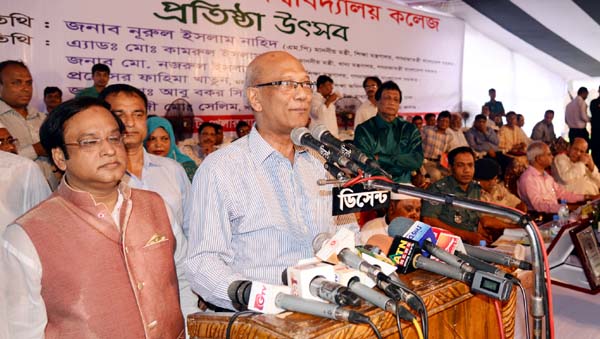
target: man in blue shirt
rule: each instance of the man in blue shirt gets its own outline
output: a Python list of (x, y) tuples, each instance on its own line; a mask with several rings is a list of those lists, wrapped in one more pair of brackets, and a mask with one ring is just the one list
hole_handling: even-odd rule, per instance
[(312, 240), (320, 232), (335, 232), (342, 226), (357, 232), (358, 228), (353, 216), (332, 217), (332, 186), (317, 186), (317, 180), (326, 177), (323, 160), (302, 147), (294, 146), (289, 134), (294, 128), (307, 126), (314, 86), (301, 63), (287, 52), (275, 51), (259, 55), (248, 65), (245, 83), (245, 97), (257, 120), (249, 135), (240, 138), (231, 144), (208, 155), (196, 173), (192, 185), (191, 197), (186, 209), (190, 243), (186, 265), (188, 278), (194, 291), (210, 304), (219, 308), (232, 309), (232, 304), (227, 294), (228, 287), (234, 280), (249, 280), (281, 285), (281, 275), (283, 270), (296, 264), (300, 259), (313, 257)]
[(173, 159), (148, 153), (143, 146), (143, 141), (147, 134), (147, 98), (142, 91), (132, 86), (124, 84), (109, 85), (100, 95), (100, 98), (107, 101), (111, 105), (111, 110), (124, 122), (126, 129), (124, 141), (128, 159), (127, 169), (124, 179), (131, 187), (149, 190), (158, 193), (165, 201), (173, 213), (178, 224), (183, 225), (184, 214), (183, 210), (189, 193), (190, 183), (183, 167)]

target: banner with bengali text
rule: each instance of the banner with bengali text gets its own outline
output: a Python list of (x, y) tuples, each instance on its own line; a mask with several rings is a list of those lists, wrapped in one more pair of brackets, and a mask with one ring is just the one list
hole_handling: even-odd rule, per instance
[(21, 59), (28, 65), (34, 78), (34, 105), (43, 111), (43, 89), (47, 86), (59, 86), (63, 91), (63, 99), (69, 99), (79, 90), (92, 85), (90, 69), (94, 63), (105, 63), (111, 67), (110, 83), (128, 83), (142, 89), (149, 98), (149, 114), (192, 116), (195, 127), (203, 121), (214, 121), (223, 125), (226, 131), (233, 131), (238, 119), (253, 121), (252, 112), (244, 104), (242, 96), (246, 66), (256, 55), (271, 50), (286, 50), (300, 59), (314, 81), (321, 74), (327, 74), (334, 79), (336, 91), (341, 92), (350, 106), (367, 99), (361, 85), (364, 77), (374, 75), (397, 82), (404, 93), (400, 111), (404, 116), (444, 110), (459, 111), (464, 30), (464, 23), (458, 19), (422, 12), (387, 1), (313, 0), (189, 0), (161, 1), (157, 0), (51, 1), (22, 0), (5, 2), (0, 10), (0, 59)]

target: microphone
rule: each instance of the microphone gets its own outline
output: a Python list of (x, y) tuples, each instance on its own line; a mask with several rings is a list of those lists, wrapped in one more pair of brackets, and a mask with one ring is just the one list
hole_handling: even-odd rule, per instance
[(293, 143), (298, 146), (304, 146), (309, 147), (317, 151), (329, 163), (334, 163), (344, 168), (348, 169), (355, 174), (359, 173), (360, 167), (349, 159), (340, 153), (338, 150), (332, 149), (313, 137), (307, 127), (298, 127), (293, 129), (290, 136)]
[(473, 276), (473, 272), (468, 272), (441, 262), (430, 259), (421, 254), (421, 249), (418, 242), (401, 236), (396, 236), (391, 241), (391, 245), (387, 253), (388, 257), (396, 263), (399, 272), (405, 274), (413, 271), (416, 269), (421, 269), (464, 282), (471, 283)]
[(339, 150), (342, 155), (361, 165), (366, 169), (369, 169), (382, 172), (386, 176), (390, 177), (390, 175), (382, 169), (380, 165), (374, 160), (370, 158), (362, 152), (355, 146), (349, 143), (345, 143), (337, 138), (329, 131), (325, 125), (320, 124), (315, 126), (311, 129), (311, 133), (314, 138), (322, 142), (330, 145)]
[(404, 217), (396, 217), (390, 224), (388, 230), (388, 234), (394, 237), (399, 236), (416, 241), (417, 241), (421, 249), (425, 249), (427, 252), (423, 251), (423, 255), (428, 256), (428, 252), (432, 254), (437, 258), (452, 266), (471, 273), (474, 273), (475, 269), (462, 259), (435, 245), (436, 240), (435, 235), (430, 226), (419, 221), (414, 221)]
[[(341, 320), (356, 324), (363, 323), (367, 323), (371, 320), (366, 316), (358, 312), (344, 309), (339, 306), (312, 300), (308, 300), (281, 292), (276, 286), (258, 282), (254, 282), (246, 280), (238, 280), (231, 283), (228, 288), (228, 295), (234, 305), (241, 305), (242, 308), (235, 308), (242, 311), (244, 306), (249, 309), (261, 311), (264, 309), (274, 309), (274, 308), (307, 314), (335, 320)], [(262, 303), (262, 308), (258, 309), (251, 307), (253, 302)], [(265, 305), (268, 303), (272, 305)]]
[[(299, 265), (285, 269), (282, 273), (282, 281), (284, 285), (290, 286), (292, 294), (304, 298), (310, 299), (314, 297), (342, 306), (350, 305), (357, 306), (361, 303), (357, 296), (346, 287), (330, 280), (334, 275), (332, 266), (326, 264), (320, 263), (321, 265), (315, 264), (303, 265)], [(308, 286), (305, 286), (307, 281), (309, 281)], [(329, 269), (323, 270), (321, 267)]]
[(494, 274), (507, 279), (511, 280), (515, 283), (519, 283), (519, 279), (513, 275), (500, 269), (493, 265), (489, 264), (486, 262), (473, 257), (459, 251), (454, 254), (463, 260), (476, 269)]
[(407, 273), (417, 269), (421, 269), (467, 283), (470, 287), (473, 293), (480, 293), (504, 301), (509, 299), (513, 284), (513, 280), (487, 272), (471, 269), (467, 271), (447, 264), (424, 257), (421, 253), (421, 249), (416, 241), (399, 236), (395, 236), (392, 240), (387, 240), (392, 243), (389, 248), (388, 255), (397, 265), (398, 269), (401, 273)]
[[(399, 288), (408, 289), (404, 283), (392, 274), (392, 276), (386, 275), (379, 266), (371, 264), (352, 251), (351, 249), (342, 245), (343, 241), (337, 241), (336, 236), (340, 239), (344, 240), (344, 233), (348, 231), (342, 227), (332, 238), (330, 233), (321, 233), (316, 236), (313, 241), (313, 248), (316, 254), (324, 252), (325, 257), (328, 257), (329, 253), (333, 252), (337, 254), (337, 259), (349, 267), (365, 274), (374, 281), (381, 289), (381, 282), (386, 282), (398, 286)], [(412, 308), (417, 310), (421, 309), (421, 305), (417, 299), (412, 295), (400, 290), (401, 299), (408, 304)]]
[[(424, 243), (428, 241), (435, 245), (437, 241), (434, 233), (430, 226), (422, 222), (403, 217), (395, 217), (390, 224), (388, 228), (388, 235), (392, 237), (401, 236), (418, 242), (420, 247), (424, 249)], [(428, 257), (429, 253), (424, 250), (424, 255)]]
[[(350, 281), (348, 286), (351, 291), (368, 302), (390, 313), (395, 314), (398, 310), (398, 316), (402, 319), (411, 322), (415, 318), (413, 314), (408, 311), (405, 307), (397, 304), (395, 300), (385, 295), (374, 290), (354, 279)], [(402, 298), (398, 292), (398, 299)]]
[(525, 270), (532, 270), (532, 264), (498, 252), (487, 250), (477, 247), (466, 244), (464, 244), (465, 249), (467, 252), (467, 254), (479, 259), (509, 267), (518, 268)]

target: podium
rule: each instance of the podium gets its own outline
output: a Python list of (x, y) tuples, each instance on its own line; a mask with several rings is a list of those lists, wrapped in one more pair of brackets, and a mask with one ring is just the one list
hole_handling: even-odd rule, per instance
[[(486, 296), (470, 294), (468, 286), (464, 283), (420, 270), (400, 277), (409, 287), (417, 292), (425, 302), (429, 317), (429, 339), (472, 338), (498, 338), (500, 333), (493, 299)], [(276, 315), (263, 315), (241, 316), (235, 320), (231, 334), (231, 338), (259, 338), (264, 339), (287, 338), (335, 338), (368, 339), (376, 337), (371, 329), (367, 324), (360, 325), (320, 318), (300, 313), (286, 312)], [(191, 338), (207, 339), (212, 338), (224, 338), (228, 321), (232, 313), (198, 313), (188, 315), (188, 333)], [(392, 314), (363, 302), (363, 305), (354, 309), (368, 315), (385, 338), (399, 338), (395, 319)], [(508, 301), (500, 304), (503, 326), (506, 338), (514, 338), (516, 302), (516, 288), (514, 288)], [(412, 324), (402, 320), (402, 331), (406, 339), (419, 338)]]

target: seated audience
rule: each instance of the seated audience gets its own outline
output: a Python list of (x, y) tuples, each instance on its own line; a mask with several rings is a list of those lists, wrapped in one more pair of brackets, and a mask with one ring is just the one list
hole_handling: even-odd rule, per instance
[[(460, 207), (448, 206), (442, 203), (423, 201), (422, 204), (421, 215), (422, 221), (430, 225), (446, 229), (461, 237), (466, 242), (470, 244), (479, 244), (479, 240), (486, 238), (483, 235), (478, 233), (479, 215), (476, 211), (465, 209)], [(446, 194), (452, 194), (458, 197), (474, 199), (479, 200), (481, 195), (481, 187), (477, 183), (473, 181), (474, 173), (475, 156), (472, 150), (467, 147), (459, 147), (449, 152), (448, 157), (451, 171), (451, 175), (431, 184), (427, 190), (433, 193)]]
[[(481, 187), (481, 201), (488, 202), (518, 209), (527, 213), (527, 207), (518, 197), (513, 194), (502, 184), (498, 182), (498, 177), (500, 173), (500, 166), (496, 161), (490, 158), (482, 158), (475, 162), (475, 178)], [(520, 226), (508, 219), (491, 216), (491, 215), (484, 214), (480, 216), (480, 228), (479, 232), (483, 234), (486, 239), (493, 242), (503, 234), (504, 229), (509, 228), (519, 228)]]
[(534, 140), (539, 140), (544, 142), (549, 145), (553, 144), (555, 142), (556, 138), (552, 121), (554, 117), (554, 111), (550, 110), (547, 110), (544, 115), (544, 119), (536, 124), (532, 130), (531, 139)]
[(449, 174), (448, 170), (441, 164), (443, 158), (449, 150), (452, 142), (452, 135), (448, 132), (450, 121), (450, 111), (442, 111), (437, 117), (437, 121), (436, 126), (425, 126), (421, 132), (424, 157), (423, 165), (430, 177), (432, 182), (434, 182)]
[(45, 87), (44, 92), (44, 103), (46, 107), (46, 114), (50, 113), (53, 109), (57, 107), (61, 102), (62, 104), (62, 91), (57, 87)]
[(164, 118), (155, 116), (147, 119), (148, 135), (144, 141), (146, 149), (149, 153), (160, 156), (171, 158), (181, 164), (191, 182), (195, 173), (197, 166), (193, 160), (184, 154), (177, 148), (173, 131), (170, 122)]
[(465, 133), (465, 136), (469, 145), (478, 157), (488, 156), (494, 158), (495, 158), (498, 151), (498, 146), (499, 142), (497, 134), (492, 128), (488, 126), (488, 120), (484, 114), (475, 115), (473, 126)]
[(251, 129), (250, 125), (245, 121), (241, 120), (236, 124), (236, 134), (238, 139), (244, 136), (249, 134)]
[(511, 156), (521, 156), (525, 155), (526, 148), (529, 142), (529, 141), (523, 130), (517, 125), (517, 117), (516, 113), (511, 111), (506, 114), (507, 125), (501, 127), (498, 135), (499, 141), (499, 149), (505, 154)]
[(571, 143), (567, 153), (558, 154), (554, 158), (552, 165), (552, 174), (557, 183), (564, 185), (567, 190), (581, 194), (588, 194), (595, 195), (600, 193), (600, 174), (592, 159), (591, 155), (587, 153), (588, 149), (588, 143), (582, 138), (577, 137)]
[(521, 114), (517, 114), (517, 126), (522, 129), (525, 123), (525, 120), (523, 115)]
[(524, 212), (527, 212), (527, 206), (515, 195), (510, 192), (503, 184), (499, 183), (500, 167), (496, 161), (490, 158), (483, 158), (475, 161), (475, 180), (477, 180), (481, 187), (481, 201), (492, 202), (496, 204), (502, 205), (518, 209)]
[(182, 280), (178, 281), (177, 269), (186, 251), (184, 238), (180, 229), (178, 234), (173, 233), (167, 208), (158, 194), (149, 191), (132, 189), (121, 180), (125, 172), (127, 160), (122, 136), (126, 129), (118, 118), (108, 110), (105, 103), (95, 98), (84, 97), (68, 101), (57, 107), (40, 128), (42, 144), (56, 165), (66, 173), (55, 194), (9, 225), (2, 238), (2, 277), (11, 277), (7, 280), (8, 330), (10, 338), (118, 338), (122, 337), (143, 338), (177, 338), (184, 334), (184, 320), (180, 307), (179, 290), (186, 287)]
[(32, 160), (19, 156), (17, 152), (16, 141), (10, 134), (6, 128), (0, 123), (0, 167), (2, 167), (2, 174), (0, 177), (0, 236), (3, 232), (5, 227), (10, 223), (46, 198), (52, 193), (39, 167)]
[(422, 117), (417, 115), (412, 118), (411, 123), (415, 125), (419, 131), (420, 133), (423, 127), (423, 119)]
[(396, 83), (387, 80), (377, 91), (375, 97), (377, 101), (378, 111), (377, 115), (356, 127), (354, 141), (355, 145), (369, 157), (378, 161), (383, 169), (392, 175), (394, 182), (409, 183), (411, 179), (411, 173), (421, 167), (423, 160), (423, 153), (421, 136), (416, 126), (397, 116), (402, 97), (402, 93)]
[[(192, 197), (188, 205), (190, 237), (190, 245), (186, 262), (187, 274), (196, 292), (215, 309), (234, 309), (226, 291), (234, 280), (249, 280), (281, 285), (281, 273), (285, 269), (296, 264), (299, 260), (313, 257), (312, 240), (320, 232), (334, 232), (343, 227), (358, 233), (358, 227), (352, 215), (332, 217), (332, 205), (331, 186), (317, 186), (317, 180), (326, 176), (322, 158), (303, 147), (295, 147), (290, 136), (291, 130), (308, 124), (313, 85), (300, 61), (286, 52), (272, 51), (258, 56), (248, 65), (244, 88), (247, 102), (254, 112), (256, 122), (248, 136), (207, 157), (198, 170), (193, 182)], [(290, 82), (278, 83), (282, 78)]]
[(436, 126), (436, 115), (433, 113), (427, 113), (424, 118), (425, 120), (425, 126)]
[(373, 117), (377, 114), (377, 107), (376, 103), (375, 94), (378, 88), (382, 85), (382, 81), (377, 77), (371, 76), (365, 78), (362, 85), (366, 95), (367, 95), (367, 100), (362, 103), (357, 110), (355, 115), (354, 124), (354, 128), (360, 124)]
[(490, 111), (488, 106), (484, 105), (481, 110), (481, 114), (485, 116), (488, 122), (488, 127), (493, 129), (497, 133), (502, 124), (501, 115), (500, 116), (500, 124), (499, 124), (491, 117), (490, 116)]
[(223, 126), (217, 123), (212, 123), (215, 129), (215, 145), (216, 149), (218, 149), (225, 146), (231, 142), (229, 140), (225, 141), (224, 140), (224, 131)]
[(546, 170), (552, 163), (553, 157), (548, 145), (540, 141), (534, 141), (527, 147), (527, 156), (529, 163), (529, 167), (521, 175), (518, 181), (518, 193), (521, 199), (526, 203), (528, 210), (533, 211), (547, 213), (556, 214), (560, 208), (559, 199), (566, 199), (570, 204), (591, 198), (591, 196), (575, 193), (568, 190), (562, 185), (558, 184)]
[(451, 136), (449, 150), (459, 147), (470, 147), (466, 139), (463, 128), (463, 122), (461, 114), (457, 113), (452, 113), (450, 119), (450, 128), (447, 129), (447, 131)]
[(416, 221), (420, 219), (421, 205), (421, 200), (412, 196), (391, 192), (391, 199), (387, 210), (385, 216), (371, 220), (362, 227), (360, 233), (360, 239), (363, 244), (372, 236), (377, 234), (388, 235), (388, 227), (392, 220), (398, 217), (404, 217), (412, 219)]

